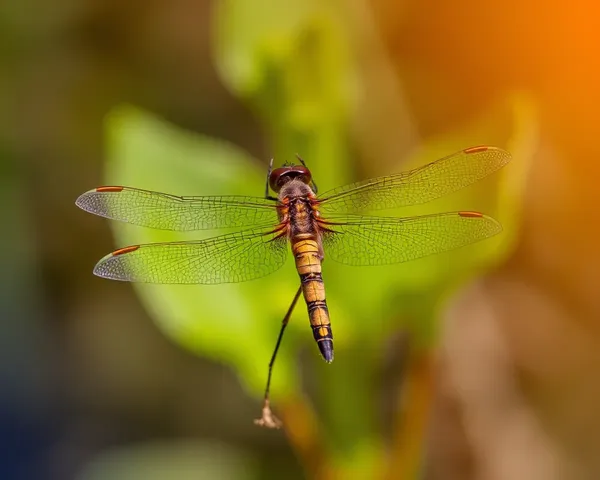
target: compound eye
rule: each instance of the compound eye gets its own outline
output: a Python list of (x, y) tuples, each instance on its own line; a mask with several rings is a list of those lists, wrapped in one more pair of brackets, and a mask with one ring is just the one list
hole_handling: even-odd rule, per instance
[(310, 170), (307, 168), (303, 166), (297, 166), (295, 171), (297, 178), (299, 178), (302, 182), (306, 184), (310, 184), (312, 180), (312, 176)]
[(285, 167), (281, 167), (276, 169), (272, 171), (269, 177), (269, 184), (271, 189), (276, 192), (279, 192), (283, 184), (282, 181), (283, 177), (288, 170), (289, 169)]
[(290, 167), (281, 167), (272, 171), (269, 178), (269, 184), (272, 190), (278, 193), (286, 183), (294, 179), (298, 179), (304, 183), (309, 184), (311, 181), (311, 173), (305, 166), (292, 166)]

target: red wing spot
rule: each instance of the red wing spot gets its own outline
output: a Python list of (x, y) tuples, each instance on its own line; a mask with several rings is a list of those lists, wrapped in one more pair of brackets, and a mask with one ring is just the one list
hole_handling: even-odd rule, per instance
[(458, 212), (459, 216), (469, 218), (479, 218), (483, 217), (483, 214), (479, 212), (469, 211), (460, 211), (462, 212)]
[(94, 190), (97, 192), (102, 192), (100, 193), (107, 192), (121, 192), (124, 188), (125, 187), (117, 186), (104, 186), (102, 187), (98, 187)]
[(489, 147), (487, 146), (476, 146), (474, 147), (468, 148), (464, 150), (464, 153), (467, 154), (472, 154), (487, 151)]
[(137, 245), (133, 245), (135, 246), (130, 246), (119, 249), (113, 252), (112, 251), (112, 256), (116, 256), (132, 252), (136, 250), (141, 246)]

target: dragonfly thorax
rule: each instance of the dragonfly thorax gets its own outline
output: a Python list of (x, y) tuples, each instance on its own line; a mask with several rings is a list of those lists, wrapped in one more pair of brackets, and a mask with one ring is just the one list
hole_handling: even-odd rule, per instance
[(279, 193), (279, 200), (282, 205), (285, 205), (285, 221), (289, 221), (290, 234), (293, 237), (299, 234), (316, 234), (315, 215), (316, 210), (313, 204), (314, 194), (310, 186), (297, 179), (294, 179), (284, 185)]
[(315, 195), (311, 187), (301, 179), (292, 179), (283, 185), (279, 191), (278, 197), (281, 203), (291, 202), (298, 200), (303, 200), (310, 203), (310, 197)]

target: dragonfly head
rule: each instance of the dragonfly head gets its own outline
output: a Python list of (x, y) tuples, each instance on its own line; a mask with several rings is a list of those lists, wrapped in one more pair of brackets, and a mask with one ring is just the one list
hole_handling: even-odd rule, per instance
[(291, 165), (278, 168), (272, 171), (269, 177), (269, 184), (272, 190), (276, 192), (279, 192), (283, 186), (290, 181), (296, 179), (306, 184), (310, 184), (312, 177), (310, 170), (304, 166), (300, 165)]

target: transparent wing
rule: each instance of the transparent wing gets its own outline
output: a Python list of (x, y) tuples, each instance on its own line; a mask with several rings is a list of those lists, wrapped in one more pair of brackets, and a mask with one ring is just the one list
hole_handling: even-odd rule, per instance
[(141, 226), (165, 230), (186, 231), (232, 227), (252, 226), (270, 221), (275, 225), (278, 220), (275, 201), (259, 197), (239, 196), (218, 196), (184, 197), (126, 187), (99, 187), (82, 194), (76, 201), (76, 205), (86, 211), (100, 216)]
[(336, 188), (323, 194), (319, 207), (325, 216), (330, 213), (349, 213), (387, 209), (424, 203), (460, 189), (473, 183), (496, 171), (509, 162), (511, 157), (507, 151), (494, 147), (483, 146), (466, 149), (419, 168), (405, 172), (371, 179)]
[(344, 216), (330, 218), (323, 226), (332, 231), (325, 231), (322, 238), (325, 256), (341, 263), (356, 266), (366, 266), (383, 265), (404, 262), (455, 249), (488, 238), (501, 232), (502, 227), (496, 220), (476, 212), (450, 212), (432, 215), (404, 218), (395, 218)]
[(94, 273), (101, 277), (116, 280), (138, 282), (170, 284), (212, 284), (241, 282), (256, 279), (267, 275), (277, 270), (284, 264), (288, 250), (286, 237), (278, 237), (276, 232), (267, 230), (247, 230), (199, 241), (163, 243), (130, 246), (118, 250), (102, 258), (94, 268)]

